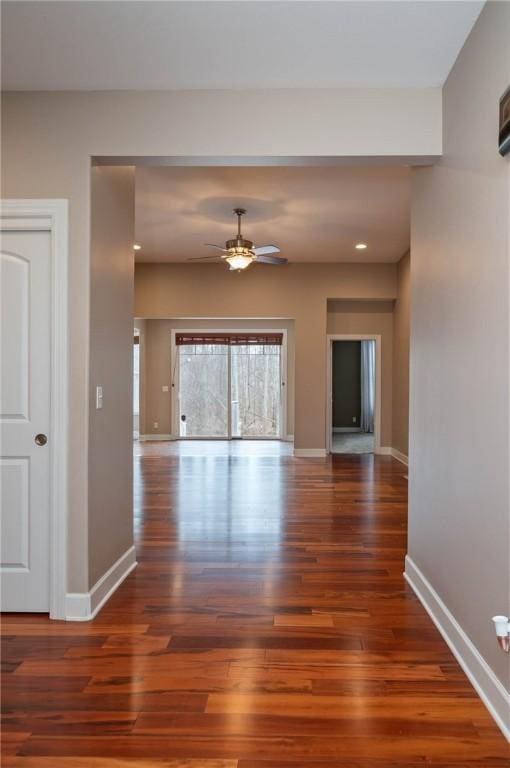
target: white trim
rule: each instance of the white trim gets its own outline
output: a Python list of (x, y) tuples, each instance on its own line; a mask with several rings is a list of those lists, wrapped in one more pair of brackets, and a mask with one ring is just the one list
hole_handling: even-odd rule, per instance
[(292, 434), (287, 434), (285, 438), (283, 439), (287, 442), (289, 442), (293, 443), (294, 441), (294, 435)]
[(88, 593), (67, 593), (65, 603), (66, 613), (65, 618), (69, 621), (88, 621), (94, 618), (103, 606), (129, 574), (137, 566), (135, 547), (131, 546), (96, 583)]
[(388, 446), (381, 446), (373, 451), (379, 455), (392, 455), (392, 448)]
[(140, 434), (138, 437), (139, 442), (148, 441), (173, 441), (174, 439), (173, 435), (167, 434), (156, 433), (154, 434)]
[(51, 235), (51, 380), (50, 387), (51, 409), (50, 458), (49, 568), (50, 574), (49, 614), (52, 619), (65, 619), (65, 604), (67, 577), (68, 470), (67, 466), (68, 420), (68, 279), (67, 275), (68, 253), (68, 201), (63, 199), (6, 199), (0, 201), (0, 230), (49, 231)]
[(391, 450), (391, 454), (394, 458), (402, 463), (407, 466), (408, 466), (409, 462), (408, 457), (397, 449), (392, 447), (390, 450)]
[(429, 615), (491, 715), (506, 738), (510, 741), (510, 694), (499, 680), (433, 587), (408, 554), (405, 559), (405, 569), (404, 576)]
[[(215, 328), (171, 328), (171, 337), (171, 427), (173, 435), (179, 435), (178, 439), (196, 440), (201, 438), (180, 436), (180, 426), (178, 416), (179, 409), (178, 404), (179, 360), (177, 356), (175, 338), (177, 333), (282, 333), (282, 343), (280, 361), (280, 433), (276, 438), (268, 437), (261, 437), (261, 439), (275, 439), (286, 440), (287, 418), (288, 361), (287, 356), (287, 338), (288, 332), (286, 328)], [(228, 435), (217, 439), (232, 440), (230, 426), (230, 408), (229, 411)], [(229, 392), (230, 390), (230, 355), (229, 357)], [(214, 439), (206, 437), (202, 439)]]
[(331, 439), (333, 428), (332, 417), (332, 378), (333, 368), (332, 363), (333, 341), (353, 341), (374, 340), (376, 345), (375, 378), (375, 398), (374, 421), (374, 451), (376, 454), (385, 453), (386, 449), (381, 446), (381, 385), (382, 371), (381, 362), (382, 358), (381, 354), (382, 338), (380, 334), (328, 334), (326, 337), (327, 349), (327, 369), (326, 384), (327, 388), (326, 397), (326, 452), (331, 454)]
[(327, 456), (327, 451), (323, 448), (295, 448), (293, 452), (294, 457), (301, 458), (323, 458)]

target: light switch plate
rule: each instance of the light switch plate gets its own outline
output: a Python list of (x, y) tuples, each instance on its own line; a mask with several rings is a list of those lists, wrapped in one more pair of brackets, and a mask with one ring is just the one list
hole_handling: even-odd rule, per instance
[(96, 386), (96, 408), (97, 410), (102, 409), (103, 403), (103, 390), (102, 386)]
[(169, 390), (169, 389), (168, 385), (163, 385), (162, 387), (162, 391), (164, 392), (168, 392)]

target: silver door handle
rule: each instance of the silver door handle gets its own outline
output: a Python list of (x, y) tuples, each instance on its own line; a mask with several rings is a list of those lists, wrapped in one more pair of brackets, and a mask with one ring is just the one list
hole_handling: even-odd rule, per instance
[(46, 445), (47, 441), (47, 437), (44, 433), (40, 433), (35, 436), (35, 442), (38, 446), (42, 446)]

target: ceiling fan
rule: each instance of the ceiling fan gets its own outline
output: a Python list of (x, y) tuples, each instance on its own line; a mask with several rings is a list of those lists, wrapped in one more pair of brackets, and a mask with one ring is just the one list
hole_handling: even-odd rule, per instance
[(241, 271), (249, 266), (254, 262), (277, 265), (287, 263), (287, 259), (274, 255), (281, 251), (277, 246), (273, 245), (254, 246), (253, 242), (244, 238), (241, 232), (241, 217), (246, 213), (246, 209), (242, 208), (236, 208), (232, 211), (238, 218), (238, 225), (237, 234), (233, 239), (227, 240), (224, 247), (209, 243), (205, 245), (219, 250), (223, 252), (221, 256), (216, 255), (212, 256), (194, 257), (187, 260), (196, 260), (216, 259), (220, 258), (228, 263), (231, 270)]

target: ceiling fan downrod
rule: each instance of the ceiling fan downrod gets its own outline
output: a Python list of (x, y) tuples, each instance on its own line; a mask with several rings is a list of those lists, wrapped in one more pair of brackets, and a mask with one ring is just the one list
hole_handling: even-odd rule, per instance
[(241, 232), (241, 217), (246, 214), (246, 209), (242, 208), (236, 208), (232, 211), (238, 218), (238, 224), (236, 237), (226, 242), (226, 250), (235, 249), (244, 249), (244, 251), (251, 253), (253, 248), (253, 242), (244, 238)]
[(241, 228), (241, 217), (247, 213), (246, 209), (242, 208), (236, 208), (232, 211), (237, 215), (238, 219), (238, 230), (237, 235), (238, 239), (242, 239)]

